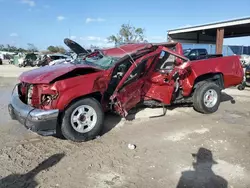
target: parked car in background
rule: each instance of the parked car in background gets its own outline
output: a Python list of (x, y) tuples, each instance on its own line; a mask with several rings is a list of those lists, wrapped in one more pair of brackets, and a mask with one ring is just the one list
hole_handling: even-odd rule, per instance
[(242, 56), (241, 54), (241, 61), (243, 65), (250, 65), (250, 55), (243, 54)]
[(205, 59), (218, 57), (222, 57), (224, 55), (220, 54), (208, 54), (207, 50), (204, 48), (200, 48), (195, 49), (188, 49), (184, 50), (184, 56), (191, 60), (196, 60)]
[(53, 65), (58, 61), (63, 61), (68, 58), (69, 58), (71, 57), (64, 54), (58, 53), (54, 53), (56, 54), (48, 54), (40, 55), (37, 59), (35, 63), (37, 67), (38, 66), (41, 67), (39, 66)]
[(0, 65), (4, 64), (3, 63), (4, 55), (0, 53)]
[[(243, 78), (243, 71), (240, 60), (238, 56), (231, 56), (197, 60), (194, 63), (183, 55), (182, 45), (179, 43), (165, 43), (155, 44), (130, 44), (108, 49), (96, 51), (90, 54), (85, 59), (79, 58), (74, 63), (51, 66), (47, 66), (37, 69), (25, 72), (19, 77), (20, 82), (14, 88), (9, 106), (9, 113), (12, 118), (18, 121), (29, 129), (42, 135), (62, 134), (67, 139), (78, 142), (93, 139), (100, 134), (103, 128), (104, 116), (104, 112), (111, 111), (116, 113), (123, 117), (127, 116), (129, 111), (138, 104), (143, 104), (150, 107), (157, 106), (167, 106), (175, 104), (183, 104), (188, 103), (192, 104), (195, 110), (201, 113), (208, 114), (216, 112), (220, 106), (221, 98), (221, 90), (229, 87), (236, 86), (242, 82)], [(228, 69), (228, 67), (234, 67), (234, 69)]]
[[(96, 58), (96, 54), (91, 52), (95, 51), (99, 51), (98, 49), (94, 49), (93, 51), (89, 49), (85, 49), (80, 45), (74, 41), (70, 39), (66, 38), (64, 40), (65, 45), (66, 45), (70, 48), (73, 53), (74, 51), (74, 55), (71, 54), (70, 56), (68, 55), (64, 58), (52, 61), (48, 64), (51, 66), (61, 64), (65, 64), (70, 63), (78, 59), (84, 59), (87, 55), (92, 54), (94, 58), (95, 56)], [(90, 58), (90, 56), (87, 57)]]
[(20, 55), (18, 59), (18, 66), (21, 67), (32, 66), (32, 67), (36, 65), (35, 62), (38, 57), (37, 54), (36, 54), (32, 52), (33, 53), (28, 53)]
[(250, 87), (250, 64), (248, 64), (247, 66), (246, 64), (245, 71), (245, 78), (246, 86)]

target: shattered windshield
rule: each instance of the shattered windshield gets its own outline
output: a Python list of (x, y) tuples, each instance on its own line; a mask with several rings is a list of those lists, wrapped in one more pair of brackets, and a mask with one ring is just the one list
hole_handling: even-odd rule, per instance
[(97, 68), (106, 70), (114, 66), (118, 59), (119, 58), (116, 58), (108, 56), (103, 56), (101, 57), (94, 57), (82, 59), (83, 58), (78, 58), (72, 63), (76, 64), (79, 64), (92, 66), (97, 67)]

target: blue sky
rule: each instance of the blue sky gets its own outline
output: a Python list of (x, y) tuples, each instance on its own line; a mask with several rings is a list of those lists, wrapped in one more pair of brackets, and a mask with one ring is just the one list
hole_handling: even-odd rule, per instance
[[(70, 36), (84, 46), (89, 46), (90, 44), (102, 46), (109, 46), (105, 40), (109, 35), (118, 33), (121, 24), (129, 22), (135, 26), (145, 28), (145, 33), (148, 40), (154, 42), (166, 41), (166, 34), (167, 30), (185, 26), (200, 24), (250, 16), (250, 0), (244, 0), (233, 1), (227, 0), (208, 0), (210, 1), (194, 0), (190, 1), (186, 0), (160, 0), (156, 1), (115, 0), (93, 0), (89, 1), (77, 0), (72, 1), (66, 0), (0, 0), (0, 15), (1, 19), (0, 40), (0, 44), (13, 44), (19, 47), (27, 47), (27, 43), (33, 43), (40, 49), (46, 49), (48, 45), (60, 45), (64, 46), (63, 39)], [(250, 37), (245, 38), (227, 39), (224, 44), (235, 44), (250, 45)]]

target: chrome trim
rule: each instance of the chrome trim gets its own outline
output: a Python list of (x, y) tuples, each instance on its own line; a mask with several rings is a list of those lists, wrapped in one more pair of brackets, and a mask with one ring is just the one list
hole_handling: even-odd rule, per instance
[(35, 109), (33, 110), (29, 113), (29, 114), (33, 121), (34, 120), (38, 121), (41, 120), (50, 120), (54, 119), (58, 117), (59, 111), (58, 109), (48, 110)]

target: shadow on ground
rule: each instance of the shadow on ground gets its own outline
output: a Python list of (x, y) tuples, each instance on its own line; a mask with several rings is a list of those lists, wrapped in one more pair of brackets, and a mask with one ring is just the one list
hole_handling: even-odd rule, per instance
[(109, 112), (107, 112), (106, 114), (105, 112), (104, 128), (101, 134), (101, 136), (107, 133), (117, 126), (121, 121), (122, 119), (122, 117), (116, 114)]
[(222, 93), (221, 98), (221, 102), (226, 102), (230, 101), (232, 103), (230, 104), (235, 104), (236, 102), (233, 97), (223, 92)]
[(177, 185), (177, 188), (227, 188), (228, 186), (228, 182), (222, 177), (215, 174), (212, 169), (212, 166), (218, 164), (215, 160), (214, 162), (213, 156), (211, 151), (205, 148), (199, 148), (197, 154), (192, 154), (195, 160), (192, 165), (193, 165), (194, 170), (184, 171), (183, 171), (181, 176)]
[(0, 180), (0, 182), (1, 188), (33, 188), (37, 187), (38, 184), (35, 179), (35, 176), (39, 173), (44, 170), (47, 170), (58, 163), (65, 155), (66, 154), (60, 153), (58, 154), (52, 155), (52, 156), (45, 160), (41, 163), (38, 166), (27, 173), (25, 174), (13, 174), (6, 177)]
[[(105, 113), (104, 127), (102, 132), (101, 132), (100, 136), (102, 136), (110, 131), (114, 128), (122, 121), (122, 117), (116, 114), (111, 112), (106, 112), (108, 113)], [(170, 106), (160, 107), (153, 107), (150, 109), (161, 108), (162, 108), (162, 114), (156, 115), (153, 114), (147, 118), (157, 118), (165, 116), (165, 115), (169, 109), (170, 111), (174, 110), (180, 107), (188, 107), (188, 108), (192, 107), (192, 104), (190, 103), (186, 104), (174, 104)], [(140, 104), (130, 110), (128, 115), (126, 118), (127, 121), (132, 121), (136, 119), (136, 114), (145, 109), (150, 107), (145, 107), (145, 106)], [(229, 101), (233, 104), (235, 104), (235, 101), (233, 97), (225, 93), (222, 93), (221, 100), (221, 102), (225, 102)], [(59, 135), (61, 136), (57, 136), (58, 138), (65, 139), (60, 133)], [(56, 130), (59, 131), (61, 130)]]

